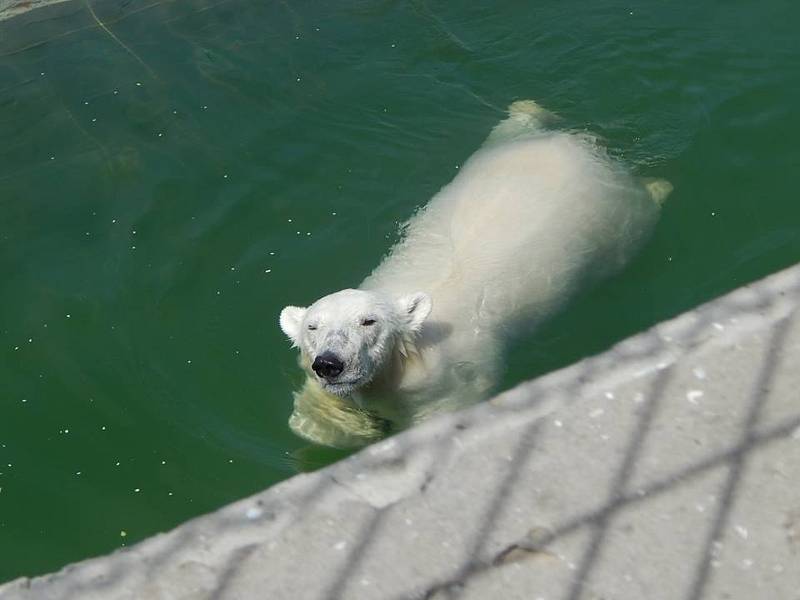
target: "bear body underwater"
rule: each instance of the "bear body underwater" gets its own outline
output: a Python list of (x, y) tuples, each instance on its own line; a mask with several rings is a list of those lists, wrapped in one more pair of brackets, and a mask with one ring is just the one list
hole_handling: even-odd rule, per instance
[(459, 408), (487, 398), (494, 390), (502, 370), (504, 349), (509, 338), (534, 328), (561, 308), (580, 288), (619, 270), (634, 254), (658, 220), (661, 204), (671, 190), (669, 182), (640, 180), (611, 158), (587, 135), (545, 129), (549, 114), (531, 100), (512, 103), (508, 118), (497, 125), (481, 148), (462, 166), (458, 175), (406, 224), (403, 238), (358, 289), (344, 290), (322, 298), (307, 308), (287, 306), (280, 315), (280, 326), (300, 351), (300, 361), (308, 376), (302, 389), (296, 395), (290, 426), (298, 434), (319, 444), (356, 447), (377, 439), (389, 431), (401, 429), (434, 414)]

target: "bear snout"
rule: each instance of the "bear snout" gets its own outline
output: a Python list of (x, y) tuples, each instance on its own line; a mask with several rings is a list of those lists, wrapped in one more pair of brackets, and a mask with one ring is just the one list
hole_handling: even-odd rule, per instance
[(326, 351), (316, 357), (312, 365), (312, 369), (318, 376), (329, 380), (338, 377), (344, 369), (344, 364), (335, 354)]

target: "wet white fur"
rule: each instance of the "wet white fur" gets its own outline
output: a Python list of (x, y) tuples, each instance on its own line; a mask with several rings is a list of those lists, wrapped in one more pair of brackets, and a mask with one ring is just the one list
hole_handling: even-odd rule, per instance
[[(486, 398), (497, 384), (506, 344), (510, 337), (528, 331), (556, 312), (582, 287), (621, 268), (636, 251), (659, 217), (659, 205), (672, 188), (666, 181), (643, 183), (605, 153), (590, 136), (544, 129), (548, 114), (530, 100), (512, 104), (509, 117), (496, 127), (482, 147), (460, 168), (458, 176), (407, 222), (403, 239), (357, 290), (347, 290), (324, 297), (308, 309), (289, 307), (281, 314), (281, 326), (310, 362), (317, 353), (329, 349), (342, 356), (347, 366), (341, 378), (358, 377), (353, 387), (329, 387), (317, 380), (323, 390), (352, 399), (354, 403), (404, 427), (431, 414), (464, 406)], [(374, 326), (361, 325), (365, 315), (377, 318)], [(318, 325), (317, 331), (307, 330), (312, 321)]]

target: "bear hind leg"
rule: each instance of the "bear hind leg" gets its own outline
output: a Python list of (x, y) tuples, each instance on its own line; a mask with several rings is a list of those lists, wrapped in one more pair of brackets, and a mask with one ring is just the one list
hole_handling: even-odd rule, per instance
[(486, 141), (487, 144), (508, 141), (521, 136), (544, 130), (547, 122), (553, 119), (554, 115), (542, 107), (532, 99), (514, 101), (508, 108), (508, 117), (495, 126)]
[(642, 182), (644, 186), (651, 198), (658, 206), (662, 206), (673, 190), (673, 185), (668, 181), (664, 179), (652, 178), (642, 178)]

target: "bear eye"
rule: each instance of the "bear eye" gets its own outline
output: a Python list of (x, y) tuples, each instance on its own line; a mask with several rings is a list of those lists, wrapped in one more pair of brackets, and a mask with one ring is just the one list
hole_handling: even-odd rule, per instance
[(313, 324), (309, 324), (307, 327), (308, 330), (311, 331), (315, 331), (317, 330), (317, 326)]
[(375, 324), (377, 320), (369, 318), (367, 318), (362, 320), (361, 324), (364, 326), (371, 326)]

